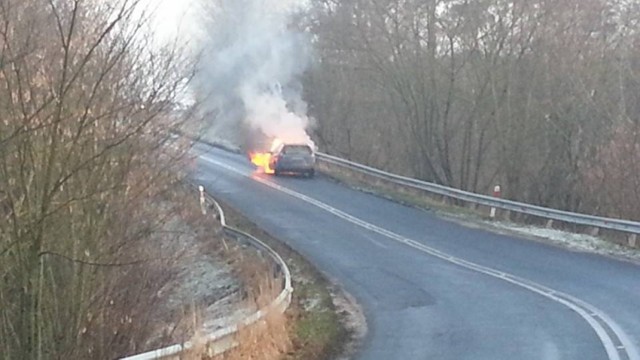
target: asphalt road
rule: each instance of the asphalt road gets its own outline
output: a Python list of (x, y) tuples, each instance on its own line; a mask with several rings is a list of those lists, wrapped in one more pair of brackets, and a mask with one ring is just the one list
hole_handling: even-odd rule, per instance
[(345, 187), (321, 176), (311, 179), (269, 176), (258, 173), (245, 157), (198, 144), (195, 150), (201, 153), (192, 177), (217, 197), (235, 207), (260, 226), (298, 251), (357, 298), (363, 307), (369, 325), (369, 332), (358, 359), (510, 359), (622, 359), (637, 360), (640, 343), (640, 266), (602, 256), (573, 252), (536, 242), (465, 227), (422, 210), (408, 207)]

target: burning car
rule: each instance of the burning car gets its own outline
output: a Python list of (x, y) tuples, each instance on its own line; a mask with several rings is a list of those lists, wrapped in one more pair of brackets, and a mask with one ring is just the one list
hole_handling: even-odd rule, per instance
[(275, 140), (270, 152), (256, 152), (250, 154), (251, 161), (257, 166), (263, 168), (265, 173), (278, 175), (285, 174), (300, 174), (312, 178), (315, 174), (315, 155), (311, 146), (307, 144), (289, 143), (280, 142)]
[(315, 173), (315, 156), (311, 147), (306, 144), (287, 144), (283, 143), (278, 146), (275, 149), (272, 153), (269, 166), (273, 171), (275, 175), (286, 173), (302, 174), (308, 177), (313, 177)]

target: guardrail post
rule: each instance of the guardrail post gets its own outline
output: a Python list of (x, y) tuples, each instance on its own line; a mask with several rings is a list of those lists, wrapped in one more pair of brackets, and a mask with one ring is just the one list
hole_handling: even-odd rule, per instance
[(600, 230), (601, 229), (597, 227), (593, 227), (590, 232), (591, 235), (594, 236), (598, 236)]
[(546, 228), (547, 228), (551, 229), (553, 226), (554, 221), (553, 219), (549, 219), (546, 224)]
[(205, 215), (207, 214), (205, 203), (205, 197), (204, 188), (201, 184), (198, 188), (200, 193), (200, 203), (202, 214)]
[(635, 248), (637, 244), (637, 234), (633, 233), (634, 234), (630, 234), (628, 240), (628, 245), (633, 248)]

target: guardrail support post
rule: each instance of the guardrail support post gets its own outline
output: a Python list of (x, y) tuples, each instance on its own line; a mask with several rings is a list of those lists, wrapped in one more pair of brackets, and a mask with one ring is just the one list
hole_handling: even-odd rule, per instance
[(600, 229), (597, 227), (593, 227), (590, 232), (591, 235), (594, 236), (598, 236)]
[(628, 240), (628, 245), (633, 248), (635, 248), (637, 245), (637, 234), (633, 233), (634, 234), (630, 234)]
[(546, 228), (550, 228), (549, 229), (553, 227), (553, 223), (554, 221), (553, 219), (549, 219), (546, 224)]
[(512, 221), (512, 214), (513, 214), (511, 210), (505, 210), (504, 213), (504, 219), (507, 221)]

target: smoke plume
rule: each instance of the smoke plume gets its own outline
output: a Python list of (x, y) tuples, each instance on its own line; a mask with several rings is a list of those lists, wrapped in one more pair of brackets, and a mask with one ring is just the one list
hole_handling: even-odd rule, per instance
[(307, 107), (302, 98), (302, 88), (300, 77), (309, 64), (309, 36), (291, 29), (289, 25), (292, 17), (298, 9), (288, 1), (274, 0), (218, 0), (206, 8), (204, 32), (200, 35), (201, 56), (199, 70), (195, 80), (197, 95), (211, 115), (212, 126), (208, 134), (243, 142), (248, 134), (262, 133), (268, 137), (281, 139), (287, 142), (311, 142), (306, 132), (311, 123), (306, 115)]

